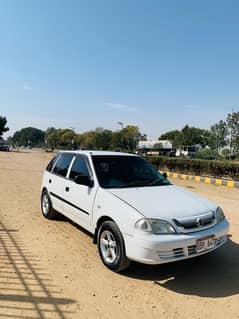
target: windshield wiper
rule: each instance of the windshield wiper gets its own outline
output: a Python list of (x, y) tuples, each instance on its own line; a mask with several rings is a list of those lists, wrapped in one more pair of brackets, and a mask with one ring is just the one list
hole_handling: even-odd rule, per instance
[(170, 183), (162, 177), (159, 177), (154, 180), (144, 180), (132, 181), (128, 183), (120, 185), (114, 188), (120, 188), (137, 187), (145, 187), (152, 186), (161, 181), (163, 182), (155, 186), (159, 186), (170, 185)]
[[(157, 178), (146, 185), (152, 186), (156, 184), (156, 183), (161, 181), (165, 181), (164, 178), (160, 177)], [(162, 183), (156, 186), (168, 185), (168, 181), (167, 183)]]

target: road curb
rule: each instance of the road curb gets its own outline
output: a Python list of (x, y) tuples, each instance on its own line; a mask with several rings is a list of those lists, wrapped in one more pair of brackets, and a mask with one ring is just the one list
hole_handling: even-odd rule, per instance
[(168, 177), (177, 178), (183, 180), (190, 180), (198, 182), (202, 182), (206, 184), (212, 184), (218, 186), (225, 186), (229, 188), (239, 188), (239, 183), (238, 181), (223, 179), (219, 179), (207, 177), (205, 177), (193, 175), (182, 174), (170, 172), (166, 172)]

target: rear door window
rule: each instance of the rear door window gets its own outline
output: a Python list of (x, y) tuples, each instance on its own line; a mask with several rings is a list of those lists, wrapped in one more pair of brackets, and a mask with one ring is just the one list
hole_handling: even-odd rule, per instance
[(62, 154), (56, 154), (58, 155), (54, 156), (47, 166), (46, 169), (47, 171), (51, 172), (55, 164), (58, 160), (61, 155)]
[(60, 159), (57, 162), (53, 170), (53, 174), (54, 173), (63, 177), (66, 177), (69, 167), (74, 156), (73, 154), (62, 154)]

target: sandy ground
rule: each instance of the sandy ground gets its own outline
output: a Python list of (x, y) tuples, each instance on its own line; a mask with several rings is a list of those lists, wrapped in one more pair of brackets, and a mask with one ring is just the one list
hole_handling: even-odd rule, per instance
[(98, 257), (96, 246), (92, 244), (92, 238), (84, 232), (64, 218), (58, 221), (49, 221), (42, 218), (39, 206), (40, 185), (42, 173), (51, 155), (42, 153), (1, 153), (0, 152), (0, 318), (23, 318), (36, 319), (59, 318), (63, 319), (72, 318), (145, 318), (239, 318), (239, 213), (238, 209), (239, 199), (239, 190), (193, 182), (176, 180), (172, 181), (210, 199), (221, 205), (231, 223), (230, 238), (226, 246), (208, 255), (186, 261), (158, 266), (147, 266), (134, 263), (125, 274), (115, 274), (105, 268)]

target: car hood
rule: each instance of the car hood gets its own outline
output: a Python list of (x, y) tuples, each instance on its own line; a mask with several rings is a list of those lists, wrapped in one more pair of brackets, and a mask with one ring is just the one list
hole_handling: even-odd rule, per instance
[(215, 211), (217, 207), (215, 204), (195, 194), (174, 185), (167, 186), (161, 186), (120, 189), (111, 189), (110, 192), (115, 196), (129, 205), (134, 208), (143, 215), (148, 218), (160, 218), (168, 220), (174, 218), (196, 216), (211, 211)]

